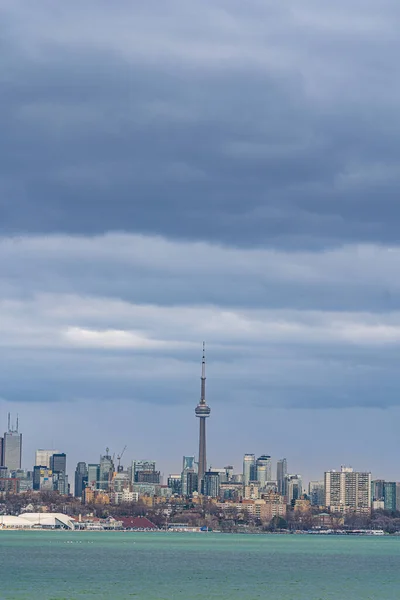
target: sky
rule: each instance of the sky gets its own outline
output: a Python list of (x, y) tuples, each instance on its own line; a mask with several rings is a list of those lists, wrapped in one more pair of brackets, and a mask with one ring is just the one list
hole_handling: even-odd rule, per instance
[(35, 448), (55, 447), (67, 453), (70, 473), (78, 460), (96, 462), (108, 446), (116, 456), (127, 445), (123, 462), (144, 458), (154, 459), (163, 474), (180, 471), (183, 454), (197, 454), (199, 428), (193, 411), (199, 399), (202, 340), (207, 350), (208, 464), (217, 468), (231, 463), (239, 473), (245, 451), (287, 458), (289, 472), (320, 480), (324, 471), (346, 464), (390, 480), (400, 480), (398, 461), (400, 402), (400, 203), (400, 80), (398, 73), (400, 6), (397, 0), (339, 0), (332, 4), (313, 0), (178, 0), (141, 2), (0, 0), (0, 429), (5, 431), (8, 411), (19, 418), (25, 468), (33, 465)]

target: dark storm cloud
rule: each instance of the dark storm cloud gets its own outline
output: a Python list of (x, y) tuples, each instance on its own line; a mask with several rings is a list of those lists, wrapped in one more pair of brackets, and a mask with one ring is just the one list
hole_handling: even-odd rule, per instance
[(274, 3), (252, 1), (244, 5), (234, 2), (205, 2), (198, 6), (173, 1), (168, 11), (160, 1), (136, 7), (127, 2), (112, 11), (106, 3), (70, 3), (56, 8), (50, 4), (2, 6), (2, 23), (0, 149), (1, 231), (94, 233), (112, 230), (153, 233), (189, 239), (206, 239), (237, 245), (264, 245), (314, 248), (349, 241), (397, 241), (399, 162), (400, 155), (396, 50), (399, 46), (392, 27), (400, 12), (394, 0), (378, 8), (372, 3), (358, 3), (336, 4), (334, 9), (311, 1), (276, 7)]

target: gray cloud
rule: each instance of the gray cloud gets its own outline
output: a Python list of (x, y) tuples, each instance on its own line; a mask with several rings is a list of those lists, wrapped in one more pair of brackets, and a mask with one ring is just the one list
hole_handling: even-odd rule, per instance
[[(233, 244), (315, 248), (345, 242), (399, 241), (396, 224), (399, 150), (397, 109), (399, 92), (395, 47), (398, 43), (393, 23), (400, 14), (396, 2), (386, 2), (384, 8), (364, 2), (361, 17), (359, 3), (323, 7), (309, 0), (300, 7), (294, 1), (277, 8), (274, 3), (249, 2), (245, 12), (239, 3), (205, 2), (198, 6), (176, 1), (166, 10), (159, 1), (138, 9), (125, 2), (111, 15), (106, 4), (70, 3), (56, 10), (49, 5), (3, 7), (3, 82), (6, 92), (1, 99), (2, 231), (64, 231), (86, 233), (120, 230), (211, 240)], [(35, 27), (26, 26), (32, 18)]]

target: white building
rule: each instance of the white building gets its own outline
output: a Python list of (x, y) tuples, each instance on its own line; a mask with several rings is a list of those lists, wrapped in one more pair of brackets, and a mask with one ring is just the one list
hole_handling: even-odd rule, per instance
[(60, 452), (59, 451), (55, 449), (51, 450), (47, 449), (37, 449), (35, 455), (35, 466), (41, 466), (45, 467), (50, 468), (50, 464), (51, 458), (54, 454), (60, 454)]

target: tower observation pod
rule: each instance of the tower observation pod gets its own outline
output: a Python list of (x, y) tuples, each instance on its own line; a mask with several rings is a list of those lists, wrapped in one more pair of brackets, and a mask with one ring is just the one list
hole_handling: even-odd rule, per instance
[(210, 417), (211, 410), (209, 406), (207, 405), (205, 397), (205, 384), (206, 380), (205, 371), (205, 344), (203, 341), (202, 371), (201, 374), (201, 396), (200, 401), (196, 407), (195, 411), (196, 417), (200, 418), (199, 425), (199, 449), (198, 472), (199, 491), (201, 488), (201, 483), (204, 477), (204, 474), (207, 468), (206, 457), (206, 418)]

